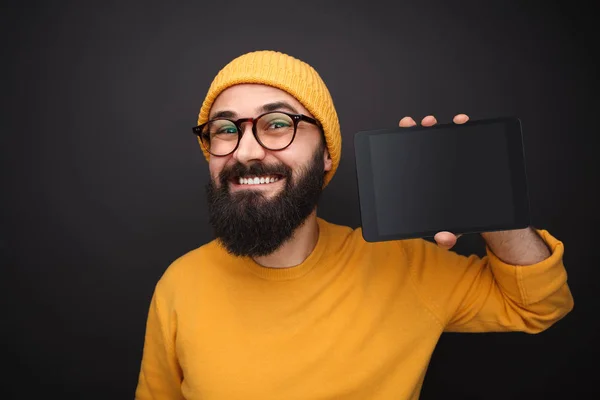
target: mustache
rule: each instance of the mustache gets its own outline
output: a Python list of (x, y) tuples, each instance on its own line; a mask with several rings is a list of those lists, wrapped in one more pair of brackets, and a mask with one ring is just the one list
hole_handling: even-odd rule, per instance
[(228, 181), (242, 177), (262, 175), (278, 175), (285, 178), (290, 178), (292, 174), (292, 171), (290, 167), (283, 164), (272, 164), (268, 165), (261, 163), (254, 163), (248, 166), (236, 161), (236, 163), (228, 168), (224, 168), (219, 175), (219, 179), (222, 184), (226, 184)]

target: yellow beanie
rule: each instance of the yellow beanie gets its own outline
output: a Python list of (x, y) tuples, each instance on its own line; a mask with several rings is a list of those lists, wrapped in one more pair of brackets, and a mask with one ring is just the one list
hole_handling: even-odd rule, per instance
[[(332, 169), (325, 174), (324, 187), (328, 184), (338, 167), (341, 155), (341, 135), (338, 117), (330, 94), (325, 84), (317, 72), (307, 63), (285, 54), (273, 51), (255, 51), (238, 57), (221, 69), (211, 84), (198, 116), (198, 125), (207, 122), (212, 104), (221, 92), (230, 87), (237, 84), (249, 83), (262, 84), (278, 88), (295, 97), (322, 125), (327, 146), (332, 162)], [(207, 160), (211, 157), (198, 138), (202, 150)]]

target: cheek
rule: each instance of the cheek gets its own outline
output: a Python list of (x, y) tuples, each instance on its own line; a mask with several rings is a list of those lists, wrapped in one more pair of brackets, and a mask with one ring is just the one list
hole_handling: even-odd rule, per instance
[(218, 159), (214, 159), (209, 162), (209, 170), (211, 178), (218, 182), (218, 178), (219, 174), (223, 169), (226, 163), (224, 160)]
[(307, 165), (307, 161), (302, 159), (301, 161), (296, 158), (288, 158), (282, 157), (278, 159), (278, 162), (282, 163), (291, 169), (292, 177), (293, 182), (298, 182), (302, 175), (304, 169)]

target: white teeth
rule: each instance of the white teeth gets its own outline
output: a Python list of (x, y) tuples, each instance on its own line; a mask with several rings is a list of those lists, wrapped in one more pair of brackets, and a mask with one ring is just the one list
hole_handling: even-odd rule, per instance
[(275, 177), (256, 177), (252, 178), (239, 178), (238, 181), (240, 185), (251, 184), (257, 185), (260, 184), (266, 184), (275, 182), (279, 180), (279, 178)]

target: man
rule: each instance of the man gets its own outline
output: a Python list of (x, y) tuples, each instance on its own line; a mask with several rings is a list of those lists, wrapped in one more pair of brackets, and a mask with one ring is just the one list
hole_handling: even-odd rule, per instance
[[(316, 71), (306, 63), (279, 52), (261, 51), (242, 55), (223, 68), (216, 76), (201, 107), (195, 134), (208, 161), (211, 180), (207, 190), (210, 219), (217, 239), (179, 258), (167, 269), (155, 288), (149, 311), (142, 363), (136, 394), (137, 399), (286, 399), (418, 399), (429, 360), (442, 332), (543, 331), (565, 316), (574, 306), (562, 260), (563, 244), (544, 230), (533, 229), (483, 233), (487, 246), (487, 257), (465, 257), (448, 250), (457, 240), (449, 231), (436, 234), (438, 245), (421, 239), (375, 243), (364, 242), (360, 230), (332, 224), (317, 217), (316, 207), (320, 193), (333, 177), (340, 160), (341, 140), (339, 122), (330, 94)], [(399, 126), (415, 125), (414, 119), (405, 116)], [(428, 126), (437, 123), (432, 115), (420, 122)], [(469, 117), (458, 114), (453, 122), (464, 123)]]

